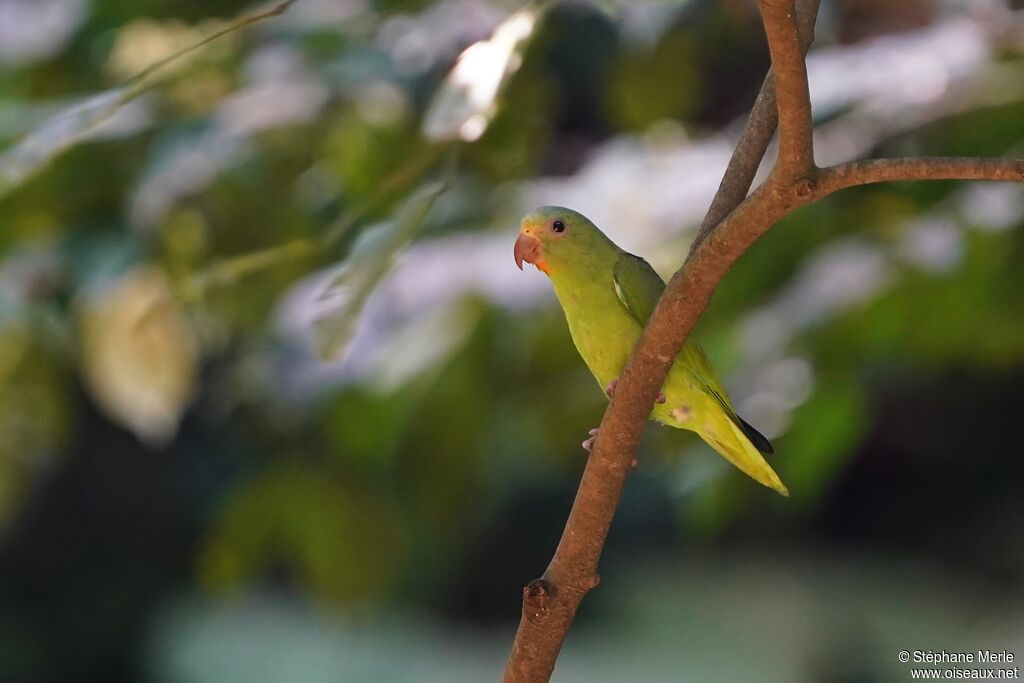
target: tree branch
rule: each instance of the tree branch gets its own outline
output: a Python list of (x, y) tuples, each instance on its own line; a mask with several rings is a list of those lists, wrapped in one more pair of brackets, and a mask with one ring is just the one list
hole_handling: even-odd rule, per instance
[(1004, 158), (970, 158), (922, 157), (918, 158), (889, 158), (853, 161), (837, 165), (820, 171), (814, 181), (814, 195), (816, 199), (841, 189), (859, 185), (896, 181), (933, 180), (959, 180), (1024, 181), (1024, 160)]
[(779, 118), (779, 153), (774, 171), (792, 177), (800, 176), (814, 167), (811, 109), (804, 53), (797, 24), (794, 0), (759, 0), (771, 57)]
[[(747, 125), (754, 131), (740, 141), (748, 149), (735, 155), (706, 223), (710, 224), (678, 272), (671, 278), (619, 379), (614, 396), (605, 413), (560, 542), (544, 575), (524, 588), (521, 620), (503, 678), (504, 683), (542, 683), (549, 680), (564, 639), (584, 595), (598, 584), (598, 563), (643, 427), (675, 357), (709, 303), (719, 282), (743, 253), (784, 215), (842, 188), (882, 181), (956, 179), (1024, 181), (1024, 159), (888, 159), (852, 162), (821, 170), (814, 168), (810, 109), (803, 55), (798, 39), (792, 0), (760, 0), (775, 71), (779, 116), (780, 140), (778, 160), (767, 180), (750, 197), (740, 200), (751, 182), (743, 174), (755, 172), (764, 151), (757, 152), (766, 128), (774, 127), (762, 108), (758, 120)], [(761, 102), (768, 101), (770, 85), (766, 84)], [(725, 212), (724, 219), (711, 215)]]
[[(778, 115), (773, 72), (769, 69), (730, 159), (718, 190), (691, 245), (691, 253), (723, 219), (744, 200), (749, 190), (777, 127)], [(797, 5), (797, 17), (802, 51), (805, 55), (814, 39), (814, 27), (821, 0), (801, 0)]]

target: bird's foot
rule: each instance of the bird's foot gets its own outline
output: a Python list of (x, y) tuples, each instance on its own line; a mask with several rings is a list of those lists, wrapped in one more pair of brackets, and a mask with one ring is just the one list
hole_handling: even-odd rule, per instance
[[(588, 438), (582, 442), (582, 448), (588, 452), (591, 452), (599, 431), (599, 428), (594, 428), (588, 431)], [(639, 462), (636, 458), (632, 458), (630, 465), (630, 471), (636, 471), (639, 467)]]
[(616, 387), (617, 387), (618, 379), (614, 379), (606, 386), (605, 390), (606, 394), (609, 398), (613, 398)]
[[(619, 379), (615, 379), (610, 382), (607, 386), (605, 390), (608, 397), (613, 399), (618, 380)], [(664, 393), (660, 391), (655, 401), (658, 404), (664, 404), (667, 400)]]

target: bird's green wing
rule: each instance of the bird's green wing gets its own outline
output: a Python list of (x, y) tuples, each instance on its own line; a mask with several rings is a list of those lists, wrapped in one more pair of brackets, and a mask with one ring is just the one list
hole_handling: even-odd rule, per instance
[(715, 373), (702, 347), (694, 342), (685, 345), (681, 353), (683, 365), (702, 386), (704, 392), (714, 398), (724, 412), (740, 429), (760, 452), (769, 456), (775, 451), (770, 441), (737, 414)]
[(617, 297), (624, 307), (641, 326), (645, 325), (665, 287), (665, 283), (647, 262), (642, 258), (623, 252), (620, 256), (613, 270), (613, 283)]
[[(665, 287), (664, 281), (643, 258), (623, 252), (613, 269), (613, 283), (617, 297), (624, 307), (641, 326), (645, 325)], [(702, 390), (717, 402), (730, 420), (734, 422), (762, 453), (771, 454), (773, 449), (769, 441), (755, 429), (736, 414), (703, 349), (694, 341), (684, 346), (679, 359), (686, 370)]]

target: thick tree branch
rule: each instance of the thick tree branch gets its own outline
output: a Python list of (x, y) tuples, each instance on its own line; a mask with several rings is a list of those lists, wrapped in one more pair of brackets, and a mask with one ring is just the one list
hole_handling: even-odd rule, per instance
[[(691, 246), (692, 252), (706, 237), (747, 195), (777, 127), (778, 113), (773, 73), (770, 69), (766, 76), (733, 152), (719, 187)], [(797, 5), (797, 18), (802, 51), (806, 53), (814, 38), (814, 27), (821, 0), (801, 0)]]
[[(802, 49), (798, 40), (792, 0), (760, 0), (777, 77), (780, 147), (775, 167), (766, 182), (740, 203), (742, 174), (755, 172), (764, 151), (757, 152), (758, 141), (749, 141), (750, 151), (739, 159), (733, 180), (724, 181), (718, 212), (728, 207), (724, 219), (709, 218), (710, 226), (678, 272), (670, 280), (619, 379), (613, 399), (604, 416), (559, 545), (544, 575), (524, 588), (522, 616), (503, 679), (504, 683), (542, 683), (550, 679), (557, 657), (582, 598), (598, 581), (598, 563), (643, 427), (673, 361), (708, 304), (719, 282), (743, 253), (784, 215), (842, 188), (884, 181), (954, 179), (1024, 181), (1024, 160), (1000, 159), (888, 159), (853, 162), (820, 170), (813, 163), (810, 110)], [(755, 124), (761, 136), (771, 117)]]
[(798, 28), (794, 0), (759, 0), (771, 57), (779, 116), (779, 153), (774, 171), (790, 177), (796, 177), (809, 171), (814, 165), (811, 110), (805, 61)]

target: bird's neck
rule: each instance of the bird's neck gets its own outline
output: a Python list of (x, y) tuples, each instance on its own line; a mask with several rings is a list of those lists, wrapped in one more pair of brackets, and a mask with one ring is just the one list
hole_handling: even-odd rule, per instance
[(564, 308), (568, 305), (575, 305), (584, 300), (593, 298), (607, 292), (613, 292), (613, 273), (618, 254), (602, 254), (589, 254), (578, 260), (574, 260), (571, 267), (564, 267), (559, 263), (549, 263), (548, 275), (557, 296)]

